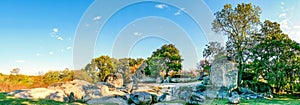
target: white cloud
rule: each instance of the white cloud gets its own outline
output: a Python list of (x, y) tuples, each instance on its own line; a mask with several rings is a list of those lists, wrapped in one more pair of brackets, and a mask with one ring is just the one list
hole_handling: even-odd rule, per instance
[(300, 25), (294, 25), (293, 28), (298, 29), (300, 29)]
[(67, 50), (71, 50), (72, 48), (73, 47), (69, 46), (65, 49)]
[(58, 32), (58, 28), (53, 28), (53, 32), (56, 33)]
[(41, 54), (40, 53), (36, 53), (36, 56), (40, 56)]
[(53, 55), (55, 53), (51, 51), (52, 52), (47, 53), (50, 55)]
[(283, 2), (281, 2), (281, 5), (285, 5), (285, 3)]
[(287, 19), (283, 19), (285, 20), (280, 21), (281, 28), (284, 29), (290, 29), (289, 24), (288, 26), (289, 20)]
[(136, 36), (140, 36), (144, 33), (135, 32), (132, 34)]
[(97, 16), (92, 19), (95, 21), (97, 21), (101, 19), (103, 17), (99, 16)]
[(185, 8), (181, 8), (176, 12), (174, 14), (175, 16), (180, 15), (183, 10), (184, 12)]
[(286, 17), (287, 14), (285, 13), (283, 13), (279, 15), (279, 19), (280, 18)]
[(162, 9), (163, 9), (169, 6), (165, 5), (166, 4), (158, 4), (154, 6), (157, 8)]
[(59, 36), (56, 38), (59, 40), (63, 40), (63, 38)]
[(14, 62), (19, 63), (24, 63), (26, 61), (24, 60), (17, 60)]

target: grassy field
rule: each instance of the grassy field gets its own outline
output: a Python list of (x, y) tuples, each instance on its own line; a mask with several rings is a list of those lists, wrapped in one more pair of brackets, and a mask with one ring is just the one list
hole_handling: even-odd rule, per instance
[[(275, 98), (271, 99), (266, 99), (248, 100), (241, 100), (241, 101), (240, 105), (300, 105), (300, 96), (298, 95), (275, 95)], [(7, 96), (6, 93), (0, 93), (0, 105), (26, 105), (30, 104), (47, 105), (83, 105), (83, 103), (73, 102), (75, 103), (65, 103), (51, 100), (47, 100), (43, 99), (35, 100), (25, 99), (15, 98), (12, 96)], [(228, 104), (227, 101), (227, 99), (217, 99), (213, 100), (206, 100), (203, 104), (219, 105), (223, 105)], [(186, 102), (182, 101), (178, 101), (174, 102), (162, 102), (165, 103), (170, 103), (168, 104), (175, 103), (180, 103), (184, 104)], [(111, 103), (110, 105), (112, 105)]]
[(35, 100), (26, 99), (16, 98), (12, 96), (7, 96), (6, 93), (0, 93), (0, 105), (30, 105), (34, 104), (37, 105), (35, 104), (42, 105), (68, 105), (66, 104), (71, 105), (82, 105), (82, 103), (76, 103), (78, 102), (70, 103), (66, 103), (50, 100), (41, 99)]

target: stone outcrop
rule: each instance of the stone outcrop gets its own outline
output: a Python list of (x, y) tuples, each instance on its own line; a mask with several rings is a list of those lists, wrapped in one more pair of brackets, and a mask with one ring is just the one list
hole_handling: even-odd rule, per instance
[(222, 59), (219, 59), (214, 62), (213, 62), (210, 73), (210, 77), (211, 85), (218, 87), (222, 87), (223, 86), (229, 89), (229, 90), (234, 89), (237, 87), (238, 75), (238, 73), (237, 64), (231, 61), (229, 61), (225, 58), (220, 58)]
[(58, 101), (64, 102), (68, 102), (69, 101), (68, 97), (63, 91), (59, 90), (53, 90), (45, 88), (36, 88), (32, 89), (27, 89), (21, 90), (17, 90), (13, 92), (8, 93), (7, 95), (15, 96), (16, 98), (31, 99), (46, 99)]
[(106, 76), (105, 81), (106, 82), (111, 84), (116, 87), (123, 87), (123, 82), (124, 82), (122, 74), (118, 73), (114, 74), (108, 74), (110, 75)]

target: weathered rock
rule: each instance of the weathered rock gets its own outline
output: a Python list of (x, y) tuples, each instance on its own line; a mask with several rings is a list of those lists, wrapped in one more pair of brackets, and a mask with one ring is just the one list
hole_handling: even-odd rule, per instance
[(162, 102), (166, 101), (166, 96), (170, 94), (166, 93), (163, 93), (163, 95), (162, 95), (158, 98), (158, 102)]
[(71, 92), (69, 96), (69, 102), (74, 102), (75, 101), (75, 97), (73, 92)]
[(108, 74), (110, 75), (106, 76), (105, 81), (106, 82), (111, 84), (115, 86), (116, 87), (123, 87), (123, 82), (124, 82), (122, 74), (118, 73), (114, 74)]
[(191, 94), (190, 101), (189, 99), (188, 104), (197, 104), (198, 105), (204, 102), (206, 99), (204, 96), (196, 92), (194, 92)]
[(126, 89), (127, 93), (131, 93), (133, 90), (133, 84), (134, 86), (133, 82), (130, 82), (130, 83), (126, 85)]
[(102, 104), (100, 105), (105, 104), (114, 104), (123, 105), (127, 105), (127, 101), (123, 98), (118, 96), (104, 96), (106, 97), (98, 98), (94, 98), (87, 101), (87, 104)]
[(130, 95), (130, 99), (129, 97), (128, 103), (131, 104), (133, 103), (139, 105), (151, 105), (152, 101), (152, 97), (150, 93), (144, 92), (136, 92), (131, 94)]
[(238, 72), (237, 66), (236, 63), (229, 61), (225, 58), (220, 58), (222, 59), (215, 60), (212, 65), (210, 73), (210, 80), (212, 85), (218, 87), (225, 86), (227, 89), (232, 90), (236, 88), (237, 88)]
[(19, 90), (12, 92), (8, 93), (8, 95), (12, 95), (18, 98), (31, 99), (48, 99), (58, 101), (64, 102), (68, 102), (68, 98), (67, 95), (65, 95), (63, 91), (59, 90), (53, 90), (45, 88), (33, 88), (35, 89)]
[(156, 82), (156, 83), (161, 84), (163, 81), (161, 77), (157, 77)]
[(239, 95), (235, 95), (228, 98), (228, 103), (233, 104), (239, 104), (240, 102), (240, 96)]
[(100, 91), (102, 96), (106, 96), (110, 95), (110, 92), (108, 86), (104, 85), (102, 85), (102, 88), (101, 86)]
[(196, 86), (194, 90), (194, 91), (198, 92), (202, 92), (206, 90), (206, 86), (202, 84), (200, 84)]

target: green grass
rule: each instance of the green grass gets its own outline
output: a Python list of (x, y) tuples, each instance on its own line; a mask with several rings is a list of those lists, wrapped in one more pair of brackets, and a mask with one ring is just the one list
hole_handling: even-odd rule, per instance
[[(300, 95), (293, 95), (289, 94), (287, 95), (275, 95), (275, 98), (271, 99), (266, 99), (248, 100), (243, 100), (242, 98), (240, 105), (283, 105), (281, 104), (288, 105), (300, 105)], [(81, 105), (83, 104), (78, 102), (72, 103), (67, 103), (50, 100), (41, 99), (35, 100), (26, 99), (16, 98), (12, 96), (7, 96), (6, 93), (0, 93), (0, 105), (16, 105), (14, 104), (21, 105), (27, 105), (31, 104), (46, 105)], [(228, 100), (226, 99), (215, 99), (213, 100), (207, 100), (203, 103), (204, 105), (208, 104), (213, 105), (226, 105)], [(182, 101), (178, 100), (180, 101), (164, 102), (162, 103), (180, 103), (184, 104), (187, 102), (183, 101)], [(115, 105), (113, 104), (108, 103), (104, 105)]]
[[(300, 105), (300, 96), (298, 95), (293, 95), (290, 94), (286, 95), (275, 95), (275, 98), (271, 99), (261, 99), (251, 100), (247, 100), (241, 99), (241, 101), (240, 105)], [(229, 105), (228, 103), (228, 99), (214, 99), (212, 100), (207, 100), (202, 104), (205, 105)], [(164, 103), (169, 103), (167, 104), (173, 103), (177, 103), (186, 104), (186, 102), (184, 101), (174, 101), (170, 102), (161, 102)]]
[(27, 99), (16, 98), (12, 96), (7, 96), (6, 93), (0, 93), (0, 105), (30, 105), (34, 104), (43, 105), (68, 105), (66, 104), (71, 105), (82, 105), (82, 103), (75, 102), (73, 103), (66, 103), (52, 100), (40, 99), (35, 100)]

